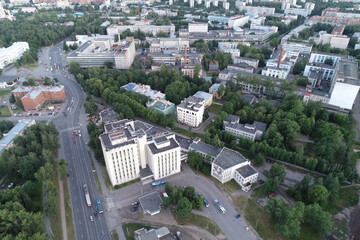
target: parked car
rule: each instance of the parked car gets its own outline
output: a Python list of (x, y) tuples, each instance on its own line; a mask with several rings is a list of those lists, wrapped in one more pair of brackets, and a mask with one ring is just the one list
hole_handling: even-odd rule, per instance
[(14, 187), (14, 183), (10, 183), (8, 186), (9, 189)]
[(259, 179), (258, 182), (261, 186), (264, 182), (262, 179)]
[(241, 216), (242, 215), (238, 214), (235, 216), (237, 219), (241, 217)]

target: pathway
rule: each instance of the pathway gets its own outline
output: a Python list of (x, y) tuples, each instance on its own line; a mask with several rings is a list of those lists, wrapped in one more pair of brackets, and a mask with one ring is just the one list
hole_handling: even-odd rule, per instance
[(63, 236), (63, 240), (68, 240), (67, 231), (66, 219), (65, 212), (64, 198), (63, 181), (58, 176), (59, 187), (60, 205), (61, 220)]

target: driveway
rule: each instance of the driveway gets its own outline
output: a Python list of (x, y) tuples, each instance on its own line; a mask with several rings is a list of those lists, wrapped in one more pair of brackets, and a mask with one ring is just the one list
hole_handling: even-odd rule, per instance
[[(237, 213), (232, 203), (232, 198), (219, 189), (214, 183), (214, 182), (205, 177), (194, 174), (192, 170), (185, 164), (182, 165), (183, 170), (181, 173), (171, 176), (165, 179), (172, 185), (185, 186), (194, 186), (196, 193), (202, 193), (210, 203), (209, 208), (203, 207), (202, 214), (215, 221), (228, 239), (247, 240), (257, 240), (259, 238), (255, 232), (251, 231), (245, 231), (248, 224), (245, 219), (238, 220), (234, 217)], [(140, 182), (115, 191), (108, 192), (105, 198), (105, 207), (108, 212), (106, 215), (110, 230), (118, 224), (119, 217), (118, 210), (129, 209), (132, 202), (137, 200), (141, 196), (154, 191), (164, 191), (164, 186), (153, 190), (150, 184), (144, 185)], [(220, 212), (214, 203), (214, 199), (217, 199), (226, 210), (226, 214), (221, 214)]]

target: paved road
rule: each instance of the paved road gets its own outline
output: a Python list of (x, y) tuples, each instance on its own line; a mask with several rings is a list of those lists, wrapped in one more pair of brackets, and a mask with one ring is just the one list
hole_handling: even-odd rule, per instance
[[(183, 170), (181, 173), (165, 178), (170, 184), (181, 186), (194, 186), (197, 193), (202, 193), (210, 203), (208, 208), (203, 207), (203, 211), (202, 214), (215, 221), (223, 231), (227, 239), (246, 240), (255, 240), (260, 238), (252, 231), (247, 231), (245, 229), (248, 225), (245, 219), (241, 217), (241, 219), (236, 219), (235, 216), (237, 213), (229, 196), (224, 193), (210, 180), (204, 177), (194, 174), (186, 164), (183, 164)], [(137, 200), (139, 196), (141, 196), (154, 191), (164, 191), (164, 187), (158, 188), (155, 190), (152, 189), (150, 184), (142, 185), (142, 183), (137, 183), (127, 187), (114, 191), (108, 193), (106, 199), (106, 206), (109, 213), (107, 216), (110, 228), (112, 224), (116, 224), (116, 220), (119, 218), (117, 209), (125, 207), (130, 209), (130, 206), (132, 202)], [(221, 204), (226, 210), (226, 214), (222, 215), (214, 203), (214, 199), (218, 199)]]
[[(73, 217), (76, 234), (76, 239), (93, 240), (111, 239), (105, 217), (101, 214), (94, 218), (94, 222), (90, 222), (90, 216), (94, 214), (96, 203), (96, 199), (101, 197), (98, 192), (92, 171), (91, 164), (88, 155), (88, 147), (85, 143), (84, 138), (87, 138), (86, 123), (86, 115), (83, 107), (85, 99), (84, 93), (80, 85), (76, 82), (72, 76), (63, 70), (65, 66), (65, 57), (63, 52), (60, 56), (62, 47), (62, 43), (50, 48), (44, 49), (44, 54), (48, 54), (51, 58), (50, 63), (53, 68), (52, 76), (58, 79), (60, 84), (64, 85), (67, 95), (67, 100), (65, 103), (65, 110), (66, 114), (59, 114), (53, 121), (60, 133), (60, 141), (61, 147), (58, 154), (65, 159), (68, 164), (69, 180), (68, 178), (73, 213)], [(83, 189), (83, 184), (87, 184), (93, 207), (89, 208), (86, 204)], [(73, 143), (72, 134), (74, 128), (81, 129), (82, 137), (76, 137), (76, 143)], [(55, 69), (55, 64), (59, 65), (59, 70)]]

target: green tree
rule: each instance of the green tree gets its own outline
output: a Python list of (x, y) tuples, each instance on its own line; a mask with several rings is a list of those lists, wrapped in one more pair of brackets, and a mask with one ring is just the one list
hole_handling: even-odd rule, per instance
[(328, 65), (333, 66), (333, 60), (330, 58), (327, 59), (323, 62)]
[(261, 153), (260, 153), (256, 155), (255, 160), (255, 165), (260, 165), (264, 163), (265, 161), (265, 159)]
[(190, 201), (185, 197), (182, 197), (178, 202), (176, 209), (176, 213), (177, 217), (184, 218), (188, 217), (191, 214), (192, 210), (192, 205)]
[(72, 75), (77, 75), (79, 73), (80, 69), (80, 64), (77, 62), (71, 62), (69, 66), (69, 69), (70, 73), (74, 74)]
[(196, 64), (194, 70), (194, 77), (197, 78), (201, 76), (200, 73), (200, 72), (202, 69), (201, 65), (200, 64)]
[(327, 177), (325, 181), (324, 185), (327, 189), (329, 191), (330, 197), (330, 198), (334, 198), (339, 190), (340, 186), (339, 180), (337, 176), (336, 176), (332, 173), (330, 173)]
[(262, 192), (267, 195), (268, 194), (274, 193), (278, 190), (280, 182), (278, 178), (279, 177), (274, 177), (276, 178), (270, 178), (266, 180), (262, 188)]
[(190, 186), (189, 186), (185, 187), (185, 188), (183, 192), (183, 197), (186, 197), (189, 201), (193, 201), (195, 197), (195, 191), (194, 187)]
[(333, 223), (331, 219), (331, 214), (322, 210), (321, 206), (316, 203), (314, 204), (309, 205), (305, 208), (305, 212), (304, 221), (307, 223), (312, 226), (316, 226), (316, 230), (320, 233), (326, 235), (330, 235), (333, 230)]
[(188, 159), (187, 161), (190, 167), (195, 168), (196, 168), (198, 171), (200, 167), (201, 168), (203, 160), (203, 159), (202, 155), (197, 152), (193, 151), (190, 151), (188, 154)]
[(286, 174), (285, 167), (282, 165), (280, 165), (276, 163), (275, 163), (271, 166), (270, 171), (270, 178), (271, 178), (275, 179), (273, 178), (277, 177), (280, 183), (284, 181)]
[(58, 163), (58, 167), (60, 175), (61, 178), (64, 179), (66, 178), (67, 174), (67, 168), (68, 168), (67, 164), (64, 159), (60, 159)]
[(324, 186), (320, 185), (315, 185), (311, 187), (308, 192), (308, 198), (311, 203), (318, 203), (320, 204), (325, 202), (329, 196), (329, 192), (328, 191)]

